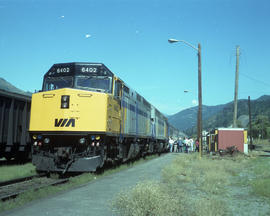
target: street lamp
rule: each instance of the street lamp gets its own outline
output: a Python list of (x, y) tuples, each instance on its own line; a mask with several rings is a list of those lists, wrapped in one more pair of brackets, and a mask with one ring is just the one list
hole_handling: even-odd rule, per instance
[(197, 135), (199, 142), (199, 146), (200, 158), (202, 155), (202, 93), (201, 76), (201, 46), (199, 42), (198, 47), (198, 48), (187, 42), (183, 40), (171, 39), (169, 39), (168, 42), (171, 43), (182, 42), (187, 45), (196, 50), (198, 55), (198, 100), (199, 104), (198, 108), (197, 125)]

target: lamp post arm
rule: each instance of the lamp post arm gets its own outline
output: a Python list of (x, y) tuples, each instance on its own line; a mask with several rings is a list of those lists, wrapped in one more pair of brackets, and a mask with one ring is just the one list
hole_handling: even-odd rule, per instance
[(179, 40), (179, 42), (182, 42), (196, 50), (198, 53), (199, 51), (199, 49), (191, 44), (183, 40)]

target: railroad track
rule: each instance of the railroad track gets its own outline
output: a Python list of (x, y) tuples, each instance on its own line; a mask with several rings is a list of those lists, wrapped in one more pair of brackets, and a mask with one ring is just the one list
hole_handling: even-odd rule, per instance
[(68, 182), (69, 178), (61, 179), (54, 179), (46, 177), (46, 175), (41, 175), (43, 176), (37, 175), (33, 175), (35, 176), (30, 176), (23, 178), (16, 179), (4, 182), (0, 182), (0, 200), (5, 201), (16, 197), (20, 194), (24, 193), (31, 190), (37, 190), (46, 187), (54, 185), (62, 184)]

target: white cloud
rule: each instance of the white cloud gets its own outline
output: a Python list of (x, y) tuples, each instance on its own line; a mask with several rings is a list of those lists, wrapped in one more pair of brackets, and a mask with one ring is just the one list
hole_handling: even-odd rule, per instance
[(193, 99), (192, 102), (193, 105), (197, 105), (197, 100)]
[(62, 15), (61, 18), (64, 18), (66, 16)]
[(86, 38), (90, 38), (92, 36), (90, 34), (86, 34), (85, 36)]

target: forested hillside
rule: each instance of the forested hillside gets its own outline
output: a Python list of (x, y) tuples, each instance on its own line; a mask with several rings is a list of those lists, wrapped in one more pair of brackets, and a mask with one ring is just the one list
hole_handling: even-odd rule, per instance
[[(251, 100), (251, 111), (253, 130), (253, 135), (256, 137), (270, 137), (270, 95), (265, 95), (255, 100)], [(208, 131), (209, 130), (220, 127), (231, 127), (233, 120), (233, 102), (222, 105), (214, 106), (203, 106), (203, 129)], [(197, 112), (197, 107), (192, 107), (194, 108), (187, 109), (169, 117), (169, 121), (178, 128), (185, 131), (188, 135), (196, 134)], [(243, 99), (238, 101), (238, 122), (237, 120), (238, 127), (242, 127), (247, 128), (249, 123), (248, 114), (248, 99)]]
[[(179, 112), (175, 114), (168, 117), (169, 122), (182, 131), (184, 131), (193, 127), (196, 126), (197, 122), (197, 117), (198, 107), (192, 107)], [(211, 117), (222, 110), (223, 109), (225, 105), (211, 106), (207, 106), (203, 105), (202, 108), (202, 116), (203, 120), (209, 119)]]

